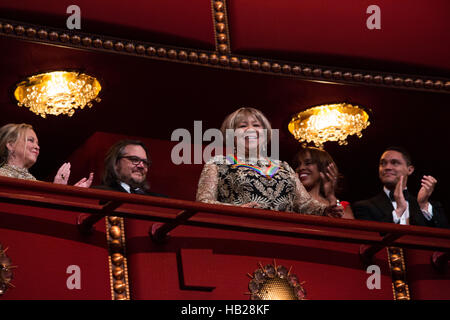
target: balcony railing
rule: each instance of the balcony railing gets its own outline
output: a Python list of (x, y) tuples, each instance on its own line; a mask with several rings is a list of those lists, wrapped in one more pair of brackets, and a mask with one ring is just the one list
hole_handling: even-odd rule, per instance
[(88, 232), (92, 225), (105, 216), (116, 216), (155, 222), (149, 231), (150, 235), (154, 241), (164, 240), (169, 232), (179, 225), (184, 225), (232, 230), (245, 232), (302, 238), (362, 244), (363, 257), (368, 259), (379, 250), (387, 246), (444, 252), (446, 263), (450, 249), (450, 229), (400, 225), (388, 223), (342, 219), (237, 207), (238, 206), (216, 205), (184, 200), (165, 198), (67, 186), (44, 182), (15, 179), (0, 177), (0, 203), (11, 203), (34, 207), (65, 210), (73, 213), (81, 232)]

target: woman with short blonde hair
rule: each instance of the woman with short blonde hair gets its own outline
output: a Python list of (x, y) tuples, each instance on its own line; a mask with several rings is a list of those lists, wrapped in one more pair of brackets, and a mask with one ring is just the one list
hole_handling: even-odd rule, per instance
[(240, 122), (245, 118), (251, 116), (258, 120), (267, 131), (268, 142), (270, 142), (271, 137), (272, 133), (272, 127), (269, 121), (266, 117), (260, 110), (250, 107), (243, 107), (228, 115), (225, 119), (222, 124), (221, 129), (223, 136), (226, 136), (226, 130), (229, 129), (235, 130)]
[(290, 166), (284, 161), (269, 159), (265, 154), (260, 152), (269, 141), (272, 134), (272, 128), (270, 123), (261, 111), (253, 108), (240, 108), (226, 117), (221, 128), (222, 132), (226, 135), (226, 130), (232, 130), (234, 141), (237, 147), (230, 154), (213, 157), (205, 164), (200, 177), (197, 192), (196, 200), (207, 203), (233, 205), (250, 208), (254, 208), (338, 217), (343, 216), (342, 208), (337, 207), (335, 203), (324, 204), (312, 199)]
[(8, 143), (15, 142), (19, 139), (19, 140), (25, 138), (25, 132), (29, 129), (33, 130), (32, 126), (28, 124), (23, 123), (21, 124), (8, 124), (0, 128), (0, 166), (4, 165), (7, 162), (9, 153), (7, 146)]
[[(0, 176), (4, 176), (14, 178), (30, 180), (37, 180), (28, 170), (36, 163), (40, 150), (37, 136), (31, 125), (23, 123), (19, 124), (10, 123), (0, 128)], [(70, 163), (64, 163), (57, 172), (53, 182), (59, 184), (67, 184), (70, 174)], [(93, 172), (88, 178), (84, 178), (75, 184), (75, 186), (84, 187), (90, 187), (93, 179)]]

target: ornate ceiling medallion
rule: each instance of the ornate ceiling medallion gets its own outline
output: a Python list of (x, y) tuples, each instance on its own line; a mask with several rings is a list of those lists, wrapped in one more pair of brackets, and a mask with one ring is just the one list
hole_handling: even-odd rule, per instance
[(274, 264), (269, 264), (264, 267), (259, 263), (260, 268), (254, 271), (253, 275), (247, 274), (252, 279), (249, 283), (248, 287), (250, 291), (249, 294), (251, 300), (304, 300), (306, 296), (306, 292), (303, 286), (304, 282), (300, 283), (296, 275), (291, 273), (292, 266), (289, 270), (281, 265), (277, 265), (274, 259)]
[(15, 268), (16, 267), (11, 265), (11, 260), (6, 254), (6, 252), (8, 248), (4, 249), (3, 249), (1, 243), (0, 245), (0, 296), (4, 294), (8, 289), (9, 287), (13, 287), (11, 281), (13, 277), (13, 273), (11, 269)]

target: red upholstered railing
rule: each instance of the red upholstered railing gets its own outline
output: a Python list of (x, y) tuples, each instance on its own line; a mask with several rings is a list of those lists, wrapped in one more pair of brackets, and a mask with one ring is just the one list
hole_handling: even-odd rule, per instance
[[(395, 246), (409, 248), (443, 251), (450, 251), (450, 230), (415, 226), (402, 226), (393, 224), (355, 220), (349, 220), (290, 213), (275, 212), (258, 209), (246, 209), (234, 206), (214, 205), (190, 201), (137, 195), (115, 192), (66, 186), (43, 182), (37, 182), (0, 177), (0, 202), (66, 210), (71, 212), (104, 216), (111, 215), (166, 223), (170, 223), (169, 231), (179, 224), (241, 231), (284, 236), (387, 246)], [(116, 203), (109, 212), (98, 201), (108, 201)], [(182, 217), (188, 213), (188, 218)]]
[[(392, 281), (385, 246), (404, 247), (407, 257), (406, 280), (410, 287), (412, 299), (445, 299), (449, 298), (448, 284), (450, 280), (446, 267), (450, 248), (450, 230), (353, 220), (348, 220), (203, 203), (175, 199), (146, 196), (0, 177), (0, 243), (6, 247), (14, 265), (19, 266), (14, 271), (13, 287), (2, 297), (10, 299), (102, 299), (117, 298), (123, 284), (112, 276), (115, 271), (113, 242), (107, 237), (116, 236), (117, 227), (107, 227), (114, 215), (125, 218), (123, 257), (128, 261), (129, 299), (248, 299), (246, 292), (249, 280), (246, 275), (260, 263), (267, 264), (267, 259), (289, 267), (308, 283), (308, 299), (392, 299)], [(381, 271), (381, 290), (369, 290), (366, 284), (368, 275), (365, 269), (368, 263), (379, 266)], [(71, 274), (65, 270), (75, 264), (81, 271), (80, 289), (71, 289)], [(92, 232), (86, 235), (80, 225), (86, 230), (92, 228)], [(438, 258), (431, 266), (431, 257)]]

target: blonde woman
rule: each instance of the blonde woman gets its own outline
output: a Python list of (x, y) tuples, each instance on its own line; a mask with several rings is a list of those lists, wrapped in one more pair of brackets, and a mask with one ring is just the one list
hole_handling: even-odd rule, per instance
[(200, 177), (197, 192), (197, 201), (208, 203), (232, 205), (280, 211), (295, 212), (307, 214), (340, 217), (344, 214), (342, 208), (331, 201), (327, 205), (313, 199), (306, 190), (291, 167), (283, 161), (269, 159), (263, 151), (270, 141), (272, 129), (270, 123), (260, 110), (252, 108), (240, 108), (228, 116), (224, 121), (221, 130), (225, 137), (227, 130), (234, 132), (234, 143), (236, 147), (231, 154), (214, 157), (205, 164)]
[[(37, 136), (31, 125), (23, 123), (21, 124), (7, 124), (0, 128), (0, 176), (4, 176), (21, 179), (32, 180), (37, 180), (28, 170), (35, 164), (39, 155), (40, 149)], [(57, 172), (53, 182), (59, 184), (67, 184), (70, 176), (70, 163), (64, 163)], [(84, 178), (75, 184), (75, 186), (88, 188), (92, 184), (93, 176), (91, 172), (89, 178)]]

